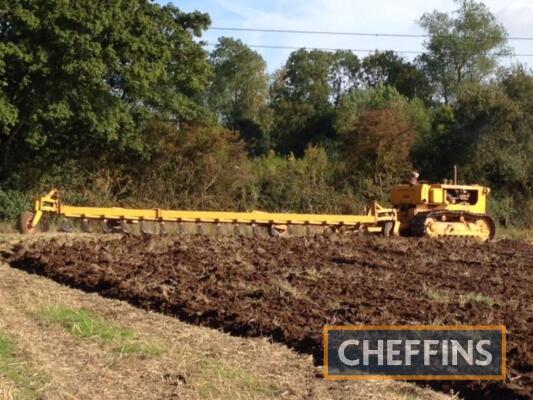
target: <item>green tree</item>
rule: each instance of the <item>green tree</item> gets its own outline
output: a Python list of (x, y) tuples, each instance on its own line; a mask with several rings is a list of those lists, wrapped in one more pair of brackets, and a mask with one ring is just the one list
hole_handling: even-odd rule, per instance
[(392, 184), (396, 184), (407, 176), (412, 167), (410, 157), (410, 153), (416, 137), (416, 130), (410, 118), (398, 108), (388, 108), (384, 109), (368, 109), (361, 112), (353, 129), (342, 134), (343, 162), (346, 176), (361, 195), (374, 199), (382, 199)]
[(492, 188), (491, 213), (500, 223), (507, 224), (533, 225), (530, 211), (533, 204), (533, 162), (531, 156), (533, 152), (533, 76), (521, 67), (507, 72), (496, 82), (489, 84), (469, 82), (462, 85), (458, 92), (456, 101), (453, 105), (441, 105), (432, 111), (432, 130), (417, 143), (414, 160), (420, 168), (425, 179), (435, 180), (450, 177), (453, 165), (459, 165), (460, 181), (485, 184)]
[(359, 61), (357, 57), (349, 52), (340, 51), (333, 53), (317, 50), (309, 51), (302, 49), (292, 53), (283, 68), (276, 73), (271, 90), (271, 105), (274, 117), (272, 136), (276, 149), (284, 154), (288, 154), (292, 152), (298, 156), (302, 156), (309, 144), (323, 144), (335, 139), (336, 133), (333, 127), (334, 111), (343, 94), (351, 91), (357, 84), (357, 73), (359, 69)]
[(331, 54), (332, 59), (329, 71), (329, 77), (330, 95), (335, 106), (338, 105), (342, 96), (348, 93), (353, 89), (357, 87), (359, 83), (358, 78), (361, 66), (360, 62), (357, 56), (353, 52), (340, 50)]
[(412, 150), (419, 140), (429, 134), (431, 127), (430, 114), (420, 99), (410, 101), (399, 93), (395, 88), (387, 86), (378, 86), (362, 91), (354, 91), (343, 97), (336, 114), (336, 128), (340, 136), (339, 162), (342, 176), (355, 192), (367, 199), (383, 199), (391, 185), (405, 179), (412, 165)]
[(498, 86), (469, 85), (464, 87), (459, 95), (456, 114), (458, 122), (454, 133), (457, 143), (456, 157), (457, 163), (463, 166), (465, 178), (470, 181), (487, 183), (492, 189), (497, 203), (511, 205), (499, 210), (496, 216), (503, 223), (508, 224), (512, 222), (529, 227), (533, 226), (533, 219), (530, 212), (533, 201), (533, 76), (522, 69), (517, 69), (506, 74)]
[(209, 16), (197, 12), (184, 13), (174, 6), (161, 6), (145, 0), (76, 1), (11, 0), (2, 2), (0, 24), (0, 164), (3, 178), (18, 171), (27, 184), (37, 176), (47, 172), (49, 166), (72, 160), (80, 164), (106, 153), (113, 153), (116, 158), (147, 154), (142, 127), (146, 121), (156, 116), (176, 123), (201, 118), (204, 112), (197, 99), (207, 85), (209, 68), (205, 51), (193, 39), (194, 35), (199, 36), (209, 23)]
[(372, 53), (363, 59), (361, 75), (363, 82), (369, 87), (375, 87), (381, 85), (385, 85), (393, 87), (401, 94), (409, 99), (417, 97), (429, 103), (432, 93), (429, 81), (423, 71), (414, 64), (405, 60), (392, 51), (385, 51)]
[(410, 101), (404, 96), (400, 94), (396, 88), (389, 86), (381, 85), (364, 90), (353, 91), (343, 97), (336, 111), (335, 122), (335, 128), (341, 135), (345, 132), (352, 130), (354, 126), (357, 122), (361, 113), (366, 110), (374, 110), (395, 108), (398, 109), (408, 117), (416, 128), (420, 135), (426, 135), (431, 127), (431, 123), (430, 116), (427, 110), (420, 100), (416, 99)]
[(207, 94), (207, 100), (210, 107), (217, 115), (225, 127), (239, 131), (242, 137), (248, 145), (250, 152), (254, 155), (265, 153), (268, 148), (268, 139), (266, 135), (269, 123), (269, 118), (267, 105), (268, 101), (268, 91), (269, 79), (266, 69), (266, 63), (260, 55), (238, 40), (222, 37), (210, 56), (214, 71), (214, 76)]
[(419, 21), (420, 26), (428, 32), (430, 39), (425, 43), (426, 51), (419, 59), (439, 96), (447, 103), (453, 100), (461, 83), (465, 81), (481, 82), (493, 73), (497, 64), (497, 57), (509, 54), (510, 50), (506, 45), (508, 35), (502, 25), (498, 23), (495, 17), (483, 3), (472, 0), (456, 0), (460, 7), (455, 13), (451, 14), (435, 11), (423, 15)]
[(152, 144), (156, 150), (149, 161), (144, 163), (142, 168), (133, 171), (129, 193), (137, 194), (143, 193), (142, 197), (137, 195), (136, 200), (144, 205), (149, 204), (154, 207), (214, 210), (218, 209), (229, 210), (247, 210), (255, 205), (254, 189), (255, 180), (244, 144), (235, 132), (218, 126), (206, 125), (185, 125), (178, 132), (176, 127), (163, 122), (155, 122), (146, 128), (157, 138), (157, 143)]
[(455, 109), (451, 105), (437, 104), (430, 111), (431, 128), (429, 128), (421, 135), (418, 138), (413, 149), (413, 161), (416, 167), (420, 172), (423, 179), (436, 182), (440, 181), (444, 178), (449, 178), (454, 164), (457, 162), (457, 152), (456, 140), (453, 130), (456, 125), (456, 120)]
[[(339, 212), (340, 204), (343, 197), (339, 189), (335, 187), (336, 167), (329, 159), (325, 150), (319, 147), (309, 147), (300, 159), (293, 156), (279, 156), (271, 152), (263, 157), (255, 158), (254, 163), (255, 174), (257, 178), (258, 206), (262, 209), (272, 211), (284, 211), (316, 213), (321, 212)], [(354, 211), (354, 203), (349, 210)]]

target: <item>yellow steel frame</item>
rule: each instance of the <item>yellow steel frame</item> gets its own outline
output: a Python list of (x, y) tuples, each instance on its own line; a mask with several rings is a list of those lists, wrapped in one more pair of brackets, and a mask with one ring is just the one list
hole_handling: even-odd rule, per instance
[(60, 192), (55, 189), (35, 202), (35, 213), (31, 223), (31, 227), (37, 226), (44, 213), (51, 213), (70, 218), (131, 221), (183, 222), (210, 223), (235, 223), (265, 225), (282, 225), (286, 224), (336, 226), (365, 226), (371, 230), (380, 224), (389, 221), (395, 223), (394, 232), (398, 232), (396, 210), (381, 207), (378, 203), (374, 203), (366, 215), (344, 215), (281, 213), (273, 213), (257, 211), (245, 212), (198, 211), (152, 209), (135, 209), (115, 207), (108, 208), (102, 207), (84, 207), (63, 205), (60, 200)]

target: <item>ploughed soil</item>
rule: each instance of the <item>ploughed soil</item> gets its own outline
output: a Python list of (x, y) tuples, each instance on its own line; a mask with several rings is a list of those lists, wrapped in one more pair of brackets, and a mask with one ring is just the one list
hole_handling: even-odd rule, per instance
[(438, 382), (430, 384), (437, 389), (458, 391), (465, 398), (533, 398), (533, 245), (524, 242), (504, 240), (492, 243), (446, 239), (389, 239), (373, 237), (262, 238), (230, 238), (216, 239), (204, 236), (168, 237), (126, 237), (116, 239), (70, 239), (58, 238), (17, 245), (8, 260), (12, 266), (49, 277), (63, 283), (110, 297), (126, 300), (141, 307), (174, 315), (186, 321), (218, 328), (242, 336), (268, 336), (301, 352), (313, 354), (317, 364), (322, 362), (322, 330), (324, 325), (384, 324), (487, 325), (504, 324), (507, 328), (507, 378), (505, 382), (483, 381)]

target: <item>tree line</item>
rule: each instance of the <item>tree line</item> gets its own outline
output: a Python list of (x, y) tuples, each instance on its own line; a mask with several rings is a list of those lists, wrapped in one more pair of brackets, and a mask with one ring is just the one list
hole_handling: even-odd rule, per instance
[(507, 42), (507, 33), (484, 4), (473, 0), (458, 0), (455, 13), (435, 12), (423, 14), (417, 23), (428, 33), (424, 52), (411, 61), (392, 51), (377, 51), (362, 58), (349, 51), (296, 50), (274, 74), (268, 74), (265, 60), (240, 40), (222, 36), (210, 53), (199, 39), (210, 23), (209, 15), (199, 12), (187, 13), (172, 5), (162, 6), (147, 0), (112, 0), (104, 2), (58, 2), (42, 0), (6, 0), (0, 4), (0, 218), (11, 219), (30, 204), (30, 199), (56, 186), (64, 191), (65, 201), (97, 205), (106, 204), (200, 209), (279, 210), (307, 212), (359, 212), (370, 199), (386, 202), (389, 186), (404, 181), (414, 168), (424, 180), (439, 181), (449, 177), (453, 165), (458, 165), (462, 182), (486, 184), (492, 188), (491, 214), (503, 225), (532, 226), (533, 209), (533, 73), (522, 65), (502, 66), (500, 59), (513, 53)]

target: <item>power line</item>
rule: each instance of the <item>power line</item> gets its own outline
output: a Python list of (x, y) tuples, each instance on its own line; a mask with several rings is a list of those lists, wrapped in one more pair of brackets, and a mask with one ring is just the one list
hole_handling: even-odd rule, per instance
[[(361, 36), (370, 37), (390, 37), (413, 38), (431, 38), (431, 35), (423, 34), (409, 34), (387, 33), (374, 33), (352, 32), (324, 31), (295, 30), (281, 29), (246, 28), (227, 27), (210, 27), (209, 30), (232, 31), (259, 32), (270, 33), (308, 34), (325, 35)], [(507, 37), (508, 40), (533, 41), (533, 37)], [(471, 38), (475, 39), (478, 37), (473, 37)]]
[[(300, 46), (292, 46), (270, 45), (262, 45), (246, 44), (246, 46), (253, 48), (279, 49), (294, 50), (304, 49), (309, 50), (335, 51), (343, 51), (360, 52), (371, 53), (377, 50), (365, 49), (356, 49), (346, 48), (342, 49), (338, 48), (316, 47)], [(422, 53), (421, 51), (407, 50), (402, 50), (394, 52), (398, 53), (413, 54), (418, 54)], [(206, 46), (216, 46), (219, 44), (213, 43), (207, 43)]]
[[(310, 50), (333, 51), (345, 51), (370, 53), (382, 51), (392, 51), (396, 53), (403, 54), (422, 54), (424, 51), (408, 50), (395, 50), (389, 49), (385, 50), (371, 49), (363, 49), (341, 48), (314, 47), (302, 46), (293, 46), (271, 45), (267, 45), (245, 44), (251, 48), (275, 49), (292, 50), (296, 50), (303, 49)], [(519, 57), (533, 57), (533, 53), (529, 54), (513, 54), (510, 56)], [(205, 46), (217, 46), (220, 44), (214, 43), (206, 43)]]

